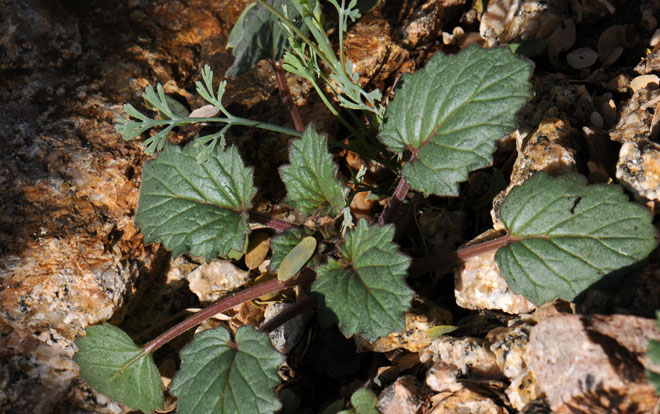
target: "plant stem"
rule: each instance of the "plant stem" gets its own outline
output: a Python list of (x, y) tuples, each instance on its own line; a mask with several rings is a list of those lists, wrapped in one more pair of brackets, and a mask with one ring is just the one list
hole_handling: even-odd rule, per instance
[(307, 295), (297, 301), (289, 307), (275, 316), (271, 319), (263, 324), (258, 330), (259, 332), (269, 333), (273, 331), (296, 316), (308, 309), (313, 308), (317, 302), (315, 296)]
[(513, 240), (512, 236), (506, 235), (501, 237), (450, 252), (445, 254), (413, 259), (408, 271), (411, 273), (421, 273), (437, 271), (441, 271), (446, 272), (450, 271), (452, 266), (465, 261), (470, 258), (481, 255), (488, 252), (496, 250), (501, 247), (509, 245)]
[(378, 219), (378, 224), (383, 225), (391, 222), (394, 216), (399, 210), (401, 205), (407, 194), (409, 189), (409, 185), (404, 177), (402, 176), (399, 181), (395, 190), (387, 205), (381, 214)]
[(185, 118), (169, 120), (149, 120), (155, 126), (181, 126), (193, 123), (207, 122), (208, 123), (224, 123), (234, 125), (238, 125), (258, 128), (297, 137), (302, 137), (302, 132), (292, 129), (272, 124), (247, 119), (233, 116), (228, 118), (213, 117), (205, 118)]
[(142, 355), (153, 353), (162, 346), (180, 335), (213, 316), (250, 300), (288, 288), (308, 282), (310, 278), (310, 272), (301, 272), (298, 276), (282, 282), (277, 279), (270, 280), (251, 287), (228, 297), (221, 299), (217, 302), (176, 325), (143, 346), (143, 350)]
[(281, 232), (286, 230), (292, 227), (302, 227), (299, 225), (291, 223), (281, 220), (273, 218), (265, 214), (260, 213), (252, 211), (249, 211), (248, 213), (250, 220), (260, 223), (277, 231)]
[(285, 73), (281, 61), (277, 61), (269, 60), (275, 75), (278, 88), (280, 92), (282, 102), (288, 111), (296, 130), (300, 131), (304, 131), (304, 125), (297, 107), (293, 101), (286, 79)]

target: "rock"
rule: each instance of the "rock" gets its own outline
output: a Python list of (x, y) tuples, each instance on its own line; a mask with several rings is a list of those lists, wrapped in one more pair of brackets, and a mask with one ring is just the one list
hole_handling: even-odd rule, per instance
[(647, 348), (647, 336), (658, 338), (660, 334), (653, 320), (620, 315), (597, 317), (568, 315), (545, 319), (532, 329), (529, 347), (529, 364), (541, 389), (545, 394), (551, 408), (555, 413), (592, 412), (608, 412), (651, 413), (659, 401), (653, 388), (646, 380), (644, 372), (643, 354)]
[(466, 413), (475, 414), (506, 414), (507, 412), (504, 408), (495, 403), (492, 399), (466, 388), (463, 388), (453, 393), (443, 393), (433, 396), (431, 400), (434, 406), (429, 414), (462, 414)]
[(345, 35), (344, 50), (348, 59), (354, 64), (354, 70), (359, 76), (359, 81), (362, 86), (371, 83), (383, 92), (385, 86), (384, 82), (403, 65), (408, 57), (408, 52), (393, 41), (391, 33), (392, 29), (387, 21), (377, 15), (369, 14), (357, 22)]
[(445, 363), (440, 361), (433, 364), (427, 372), (425, 381), (428, 387), (434, 391), (439, 392), (448, 392), (453, 393), (463, 388), (463, 385), (458, 382), (457, 379), (460, 373), (458, 369), (453, 365)]
[(201, 265), (186, 276), (189, 283), (190, 290), (198, 296), (200, 302), (212, 302), (217, 300), (224, 296), (229, 292), (242, 286), (249, 281), (249, 272), (241, 269), (229, 261), (225, 260), (212, 260), (210, 263)]
[(657, 72), (660, 71), (660, 51), (655, 51), (650, 54), (642, 59), (640, 63), (636, 65), (634, 69), (637, 73), (642, 74), (649, 74), (653, 72)]
[(428, 389), (418, 382), (416, 378), (412, 376), (404, 376), (397, 379), (394, 383), (383, 390), (378, 397), (377, 407), (381, 414), (419, 414), (423, 413), (428, 404), (431, 393)]
[(517, 157), (512, 170), (509, 186), (494, 198), (491, 216), (496, 230), (503, 230), (504, 228), (499, 219), (499, 210), (507, 195), (514, 187), (520, 185), (537, 172), (544, 171), (552, 175), (562, 175), (577, 172), (575, 143), (578, 138), (577, 132), (566, 119), (556, 118), (550, 118), (542, 121), (532, 133), (522, 139), (517, 140)]
[(658, 127), (657, 107), (660, 103), (660, 90), (650, 90), (643, 88), (638, 90), (624, 106), (617, 124), (610, 132), (610, 139), (622, 143), (616, 169), (616, 176), (620, 183), (635, 194), (638, 198), (656, 201), (660, 199), (660, 146), (652, 140)]
[(532, 39), (547, 39), (559, 25), (568, 11), (566, 0), (552, 0), (548, 1), (528, 0), (517, 1), (503, 0), (489, 1), (487, 9), (482, 16), (479, 31), (482, 37), (491, 45), (509, 43), (515, 39), (525, 40)]
[[(0, 333), (0, 412), (32, 413), (75, 412), (84, 409), (93, 412), (118, 412), (126, 410), (89, 389), (78, 378), (78, 369), (71, 359), (76, 350), (73, 340), (82, 335), (86, 326), (113, 318), (113, 323), (120, 323), (154, 280), (166, 273), (170, 255), (157, 245), (145, 247), (133, 219), (137, 202), (141, 166), (146, 158), (139, 145), (121, 140), (112, 125), (124, 102), (139, 103), (144, 86), (160, 82), (185, 99), (191, 94), (173, 86), (173, 79), (188, 88), (198, 76), (199, 59), (212, 65), (216, 71), (230, 64), (225, 45), (231, 22), (239, 15), (242, 4), (214, 0), (203, 7), (190, 7), (181, 2), (72, 2), (32, 0), (0, 0), (0, 70), (4, 79), (0, 91), (0, 170), (1, 211), (0, 216)], [(270, 90), (254, 94), (260, 82), (245, 82), (251, 86), (228, 87), (227, 100), (248, 89), (245, 96), (269, 96)], [(224, 10), (220, 21), (210, 10)], [(202, 103), (188, 102), (192, 108)]]
[[(467, 309), (484, 310), (500, 310), (512, 314), (529, 313), (536, 307), (523, 296), (513, 293), (501, 275), (495, 261), (495, 252), (493, 251), (469, 258), (456, 268), (454, 276), (454, 291), (457, 305)], [(499, 232), (490, 231), (483, 234), (470, 242), (467, 246), (488, 240), (500, 236)]]
[[(302, 314), (298, 314), (293, 318), (289, 320), (276, 329), (269, 333), (270, 342), (277, 351), (285, 355), (298, 344), (305, 334), (305, 321)], [(266, 309), (264, 314), (265, 322), (267, 322), (283, 311), (292, 306), (286, 303), (271, 303)]]
[(495, 357), (487, 347), (487, 345), (482, 339), (469, 337), (458, 338), (447, 336), (442, 336), (433, 340), (429, 346), (421, 350), (420, 357), (421, 362), (425, 363), (431, 361), (435, 363), (442, 363), (456, 367), (462, 375), (483, 376), (490, 378), (502, 378), (503, 375)]
[(426, 0), (420, 4), (416, 4), (414, 11), (411, 15), (406, 17), (403, 22), (400, 32), (400, 36), (403, 46), (410, 50), (428, 42), (432, 41), (440, 35), (445, 24), (451, 22), (458, 13), (461, 12), (467, 2), (466, 0)]
[(355, 340), (360, 350), (367, 350), (375, 352), (388, 352), (393, 350), (402, 348), (412, 352), (417, 352), (431, 343), (431, 339), (427, 335), (428, 330), (437, 325), (446, 325), (451, 324), (452, 316), (450, 311), (429, 301), (422, 301), (416, 300), (410, 310), (405, 312), (405, 328), (403, 332), (395, 332), (388, 335), (373, 342), (370, 342), (360, 336), (356, 336)]

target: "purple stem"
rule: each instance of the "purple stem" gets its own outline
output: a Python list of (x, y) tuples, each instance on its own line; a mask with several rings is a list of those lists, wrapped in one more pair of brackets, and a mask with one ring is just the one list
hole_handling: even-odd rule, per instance
[(394, 192), (387, 205), (381, 214), (378, 219), (378, 224), (383, 225), (391, 222), (394, 216), (399, 210), (401, 205), (407, 194), (409, 189), (409, 185), (403, 176), (401, 177)]
[(278, 88), (280, 92), (281, 99), (291, 118), (295, 129), (302, 132), (304, 129), (304, 125), (297, 107), (293, 101), (286, 79), (285, 73), (283, 69), (281, 61), (277, 61), (269, 60), (275, 75)]
[(514, 239), (508, 235), (471, 246), (459, 249), (455, 251), (439, 255), (413, 259), (411, 265), (408, 269), (410, 273), (421, 273), (438, 271), (449, 272), (452, 266), (464, 262), (470, 258), (489, 252), (510, 244)]
[(301, 272), (298, 276), (287, 280), (283, 282), (276, 279), (270, 280), (251, 287), (228, 297), (221, 299), (212, 305), (195, 314), (171, 328), (143, 346), (143, 354), (153, 353), (160, 347), (206, 320), (217, 314), (232, 308), (245, 302), (251, 300), (291, 287), (309, 282), (315, 274), (314, 272)]

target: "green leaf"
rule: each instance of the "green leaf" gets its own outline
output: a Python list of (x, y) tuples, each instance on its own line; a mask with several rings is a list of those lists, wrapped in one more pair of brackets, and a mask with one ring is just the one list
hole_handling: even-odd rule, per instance
[(310, 259), (316, 250), (317, 244), (316, 238), (310, 236), (306, 237), (292, 249), (290, 251), (282, 261), (279, 267), (278, 274), (278, 278), (280, 281), (284, 281), (296, 275)]
[(650, 212), (641, 206), (631, 203), (619, 187), (608, 185), (596, 185), (588, 186), (585, 177), (572, 175), (553, 178), (544, 173), (537, 173), (522, 185), (513, 189), (503, 203), (500, 212), (500, 217), (512, 240), (508, 246), (500, 248), (496, 254), (496, 260), (501, 273), (513, 291), (524, 296), (537, 305), (559, 298), (572, 302), (582, 292), (609, 273), (644, 259), (657, 245), (656, 234)]
[(176, 255), (186, 252), (203, 257), (208, 261), (219, 255), (225, 257), (233, 252), (243, 252), (246, 245), (246, 236), (249, 232), (247, 214), (254, 191), (251, 169), (245, 167), (237, 150), (233, 147), (226, 148), (222, 141), (205, 162), (198, 162), (196, 158), (204, 148), (190, 144), (182, 149), (176, 146), (168, 146), (144, 167), (136, 217), (136, 221), (143, 232), (145, 243), (161, 242)]
[[(238, 76), (250, 70), (259, 61), (263, 59), (281, 60), (287, 43), (288, 31), (278, 23), (278, 19), (264, 7), (256, 3), (252, 3), (245, 8), (231, 31), (227, 44), (227, 48), (233, 48), (234, 62), (226, 72), (226, 76)], [(280, 11), (290, 20), (297, 20), (300, 16), (289, 0), (267, 0), (273, 7)]]
[(235, 341), (231, 340), (229, 332), (222, 327), (201, 332), (181, 352), (181, 368), (174, 378), (171, 385), (171, 393), (178, 397), (177, 413), (190, 414), (211, 413), (218, 414), (243, 413), (252, 413), (269, 414), (281, 408), (281, 404), (275, 396), (274, 389), (279, 382), (277, 373), (279, 366), (284, 360), (284, 356), (273, 349), (267, 335), (256, 331), (250, 326), (242, 326), (236, 333)]
[[(646, 355), (655, 365), (660, 365), (660, 342), (655, 340), (649, 339), (648, 342), (648, 350)], [(660, 395), (660, 374), (646, 370), (646, 375), (648, 380), (650, 384), (654, 386), (656, 391), (656, 395)], [(656, 311), (656, 324), (660, 329), (660, 311)]]
[(360, 388), (352, 394), (351, 399), (351, 403), (355, 410), (356, 414), (380, 414), (376, 407), (378, 399), (374, 392), (368, 389), (364, 388)]
[(308, 126), (301, 139), (291, 140), (289, 155), (291, 165), (280, 166), (280, 174), (287, 188), (287, 195), (286, 202), (308, 215), (312, 215), (320, 211), (323, 214), (339, 215), (345, 204), (340, 182), (336, 180), (337, 168), (327, 150), (327, 140), (325, 136), (314, 132), (312, 128)]
[(78, 351), (73, 360), (80, 368), (80, 375), (92, 388), (114, 400), (123, 404), (132, 409), (150, 413), (157, 409), (161, 409), (163, 405), (163, 386), (160, 375), (150, 354), (142, 355), (142, 349), (133, 343), (130, 337), (120, 329), (109, 324), (88, 327), (85, 337), (80, 338), (75, 341)]
[(386, 111), (384, 123), (380, 138), (391, 150), (399, 154), (409, 150), (413, 157), (404, 165), (403, 174), (413, 189), (428, 193), (448, 196), (458, 194), (458, 183), (465, 180), (469, 171), (491, 165), (495, 141), (514, 129), (514, 115), (530, 95), (530, 78), (533, 63), (515, 56), (507, 47), (486, 50), (472, 45), (456, 55), (445, 55), (439, 52), (429, 61), (424, 69), (402, 79), (403, 83)]
[(359, 333), (372, 340), (395, 331), (404, 330), (404, 313), (409, 307), (412, 297), (412, 292), (403, 281), (411, 259), (397, 251), (397, 247), (392, 241), (394, 230), (393, 225), (380, 226), (370, 225), (364, 220), (360, 220), (355, 228), (349, 231), (341, 248), (341, 261), (332, 260), (317, 269), (317, 278), (312, 287), (313, 291), (323, 295), (325, 304), (337, 316), (340, 328), (347, 337)]

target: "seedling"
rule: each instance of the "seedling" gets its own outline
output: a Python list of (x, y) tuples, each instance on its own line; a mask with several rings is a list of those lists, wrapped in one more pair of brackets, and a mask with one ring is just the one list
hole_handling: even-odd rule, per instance
[[(154, 133), (144, 141), (146, 152), (158, 154), (144, 166), (136, 219), (147, 243), (160, 242), (175, 255), (187, 253), (211, 260), (217, 257), (237, 259), (245, 253), (251, 222), (259, 221), (281, 233), (272, 242), (271, 270), (281, 277), (262, 283), (219, 301), (139, 348), (119, 329), (106, 324), (88, 328), (86, 337), (76, 340), (79, 350), (74, 360), (80, 365), (83, 378), (95, 389), (128, 406), (148, 413), (163, 406), (162, 384), (152, 359), (154, 350), (215, 314), (249, 300), (293, 286), (312, 287), (294, 310), (261, 328), (241, 327), (233, 338), (223, 327), (199, 333), (181, 352), (181, 368), (172, 381), (170, 392), (178, 398), (178, 413), (275, 413), (281, 406), (273, 391), (278, 382), (277, 370), (284, 358), (271, 347), (266, 332), (301, 309), (317, 302), (323, 314), (332, 316), (345, 336), (359, 335), (372, 340), (404, 329), (404, 312), (409, 308), (414, 292), (404, 283), (409, 270), (423, 271), (436, 268), (445, 258), (411, 258), (401, 252), (394, 239), (397, 210), (411, 190), (427, 195), (454, 196), (470, 171), (491, 165), (496, 140), (514, 129), (514, 115), (529, 98), (532, 64), (504, 48), (485, 50), (472, 46), (453, 56), (436, 53), (421, 71), (404, 76), (391, 104), (384, 106), (378, 90), (365, 91), (343, 51), (343, 36), (349, 23), (360, 16), (356, 1), (331, 1), (339, 16), (338, 57), (326, 33), (320, 5), (309, 0), (260, 0), (245, 11), (229, 37), (236, 60), (229, 73), (237, 76), (263, 58), (270, 59), (276, 71), (282, 68), (309, 80), (327, 106), (348, 131), (348, 145), (344, 139), (331, 141), (332, 147), (346, 147), (390, 169), (399, 177), (394, 194), (376, 223), (353, 219), (349, 206), (353, 195), (365, 189), (359, 174), (349, 182), (340, 179), (326, 137), (309, 127), (303, 130), (292, 112), (295, 129), (240, 118), (230, 114), (222, 103), (225, 81), (214, 87), (213, 72), (205, 65), (196, 90), (209, 104), (188, 114), (176, 109), (160, 85), (147, 88), (142, 97), (158, 116), (151, 118), (128, 104), (124, 107), (129, 119), (119, 118), (116, 129), (124, 139), (133, 139), (150, 130)], [(497, 248), (496, 261), (511, 289), (539, 305), (556, 297), (571, 301), (606, 274), (644, 259), (656, 245), (655, 231), (648, 211), (630, 202), (617, 186), (590, 186), (579, 176), (553, 178), (539, 173), (511, 192), (501, 208), (501, 219), (508, 232), (505, 237), (454, 253), (459, 260)], [(304, 216), (330, 216), (329, 224), (311, 228), (266, 217), (251, 210), (255, 191), (251, 169), (245, 166), (236, 148), (225, 144), (225, 133), (236, 124), (291, 135), (289, 165), (279, 168), (287, 193), (285, 202)], [(174, 126), (199, 123), (224, 123), (225, 127), (182, 148), (165, 143)], [(365, 390), (352, 398), (355, 412), (373, 412), (373, 394)], [(282, 86), (283, 103), (291, 102)], [(322, 257), (316, 243), (325, 245)], [(334, 94), (326, 97), (324, 87)]]

